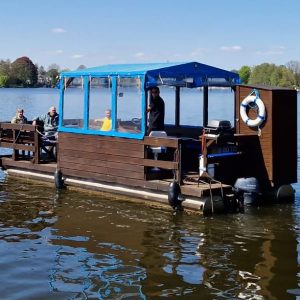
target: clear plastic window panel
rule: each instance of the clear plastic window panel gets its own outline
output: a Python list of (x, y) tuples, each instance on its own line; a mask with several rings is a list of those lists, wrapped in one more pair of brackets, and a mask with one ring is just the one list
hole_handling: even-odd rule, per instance
[(136, 77), (134, 78), (117, 78), (117, 114), (116, 118), (117, 122), (116, 130), (119, 132), (134, 133), (141, 133), (142, 105), (141, 78)]
[(160, 92), (160, 97), (164, 100), (165, 104), (165, 124), (172, 125), (176, 124), (175, 123), (175, 87), (169, 86), (159, 86)]
[(93, 130), (108, 131), (112, 130), (111, 107), (111, 97), (112, 92), (111, 87), (111, 77), (99, 78), (95, 77), (90, 79), (90, 84), (89, 107), (89, 129)]
[(63, 119), (63, 127), (83, 128), (84, 104), (84, 96), (83, 77), (71, 77), (69, 78), (64, 78), (64, 96)]
[(189, 88), (181, 88), (180, 93), (180, 125), (197, 126), (202, 126), (203, 112), (203, 93), (202, 89), (197, 88), (193, 89)]
[[(208, 110), (208, 121), (217, 119), (218, 120), (226, 120), (230, 121), (232, 126), (234, 125), (234, 98), (235, 94), (230, 87), (221, 87), (217, 88), (209, 88), (209, 92), (208, 99), (209, 97)], [(229, 109), (222, 109), (222, 107), (226, 107)]]

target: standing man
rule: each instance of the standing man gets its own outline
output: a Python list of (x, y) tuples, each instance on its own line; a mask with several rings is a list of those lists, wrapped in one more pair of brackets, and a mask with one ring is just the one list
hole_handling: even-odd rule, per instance
[(160, 91), (158, 87), (152, 87), (150, 90), (151, 94), (150, 101), (149, 105), (147, 109), (147, 112), (149, 112), (149, 115), (148, 124), (149, 122), (147, 134), (149, 135), (151, 131), (163, 131), (164, 129), (165, 106), (163, 99), (160, 96)]

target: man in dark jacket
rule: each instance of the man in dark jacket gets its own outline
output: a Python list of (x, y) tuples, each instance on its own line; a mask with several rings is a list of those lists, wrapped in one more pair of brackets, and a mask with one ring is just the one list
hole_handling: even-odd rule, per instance
[(149, 122), (147, 134), (149, 135), (151, 131), (164, 131), (164, 127), (165, 105), (163, 100), (160, 96), (160, 91), (158, 87), (152, 87), (150, 90), (151, 94), (149, 106), (148, 106), (147, 110), (149, 113), (149, 115), (148, 124)]

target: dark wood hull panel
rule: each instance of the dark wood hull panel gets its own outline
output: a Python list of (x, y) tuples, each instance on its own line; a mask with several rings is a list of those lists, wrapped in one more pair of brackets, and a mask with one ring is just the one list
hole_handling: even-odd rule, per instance
[[(247, 168), (249, 172), (262, 180), (266, 184), (270, 184), (273, 186), (278, 186), (297, 182), (297, 91), (289, 89), (270, 88), (259, 86), (238, 86), (236, 92), (236, 130), (238, 134), (245, 135), (256, 135), (255, 139), (244, 139), (246, 152), (248, 152), (243, 163)], [(254, 88), (256, 88), (259, 92), (266, 109), (266, 120), (261, 126), (261, 131), (260, 136), (257, 127), (252, 128), (246, 125), (239, 116), (240, 105), (243, 100)], [(249, 110), (249, 116), (255, 118), (255, 113)]]
[(94, 136), (66, 133), (60, 133), (59, 138), (59, 144), (58, 167), (64, 175), (68, 175), (80, 178), (90, 179), (92, 180), (126, 184), (140, 186), (142, 181), (144, 181), (144, 168), (143, 164), (144, 154), (144, 145), (141, 141), (110, 137)]

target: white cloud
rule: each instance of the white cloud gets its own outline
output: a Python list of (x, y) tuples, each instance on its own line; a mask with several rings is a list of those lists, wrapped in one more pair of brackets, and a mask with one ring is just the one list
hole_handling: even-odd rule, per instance
[(145, 53), (141, 52), (138, 52), (133, 55), (133, 56), (137, 58), (141, 58), (145, 57)]
[(242, 47), (240, 46), (224, 46), (220, 47), (221, 52), (222, 51), (233, 52), (241, 51), (242, 49)]
[(82, 58), (84, 55), (80, 54), (75, 54), (71, 56), (71, 58), (76, 59)]
[(61, 28), (53, 28), (52, 27), (51, 32), (56, 33), (64, 33), (67, 31), (65, 29)]

